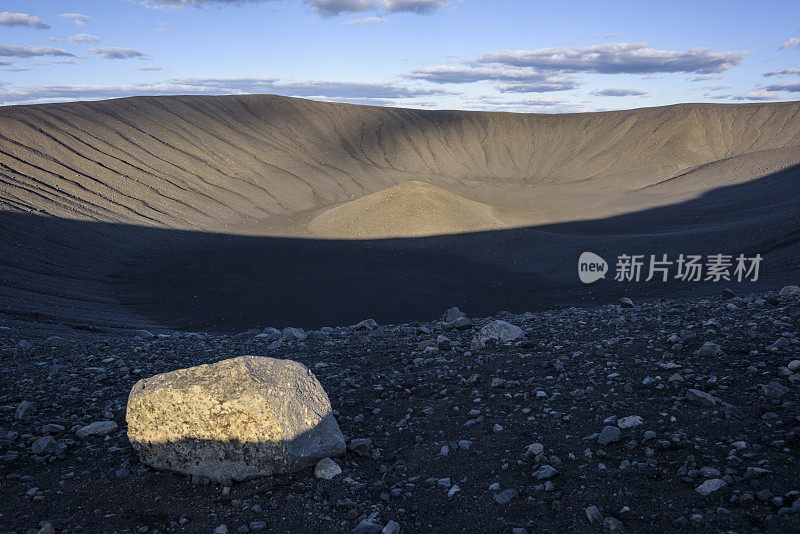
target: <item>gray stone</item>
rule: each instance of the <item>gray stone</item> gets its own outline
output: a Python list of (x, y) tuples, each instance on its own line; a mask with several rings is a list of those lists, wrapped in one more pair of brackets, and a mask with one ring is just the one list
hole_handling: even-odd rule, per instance
[(372, 319), (367, 319), (361, 321), (353, 326), (357, 330), (367, 330), (371, 331), (379, 327), (376, 321)]
[(603, 532), (617, 532), (623, 530), (623, 526), (620, 520), (611, 516), (607, 516), (603, 522)]
[(303, 341), (307, 339), (307, 334), (303, 329), (299, 328), (290, 327), (286, 327), (282, 332), (281, 337), (281, 341)]
[(465, 318), (467, 316), (457, 307), (451, 307), (445, 312), (441, 320), (446, 323), (451, 323), (456, 320), (461, 318)]
[(23, 421), (31, 419), (34, 415), (36, 411), (36, 407), (34, 403), (27, 401), (22, 401), (16, 409), (14, 418), (17, 420), (23, 420)]
[(142, 329), (135, 331), (136, 336), (144, 340), (151, 340), (155, 338), (155, 335), (150, 332), (150, 331)]
[(401, 529), (400, 524), (392, 520), (389, 520), (382, 530), (380, 534), (401, 534)]
[(597, 506), (588, 506), (585, 510), (586, 517), (590, 524), (600, 524), (603, 522), (604, 518)]
[(276, 328), (270, 327), (266, 327), (261, 333), (255, 336), (254, 340), (262, 341), (270, 343), (276, 341), (281, 338), (282, 332)]
[(780, 337), (773, 343), (766, 347), (766, 350), (773, 351), (777, 351), (786, 348), (790, 346), (790, 341), (784, 337)]
[(357, 453), (360, 456), (367, 456), (370, 452), (372, 448), (372, 442), (371, 438), (356, 438), (349, 441), (347, 448), (352, 451)]
[(83, 439), (90, 436), (104, 436), (117, 429), (118, 425), (112, 421), (97, 421), (83, 427), (76, 431), (77, 436)]
[(368, 517), (362, 521), (352, 530), (352, 534), (381, 534), (384, 526), (377, 521), (378, 512), (374, 512)]
[(521, 328), (505, 321), (499, 320), (495, 320), (480, 328), (480, 337), (484, 342), (490, 340), (495, 340), (502, 343), (514, 341), (524, 337), (524, 333)]
[(625, 308), (632, 308), (635, 306), (634, 305), (631, 299), (627, 297), (624, 297), (620, 299), (620, 305)]
[(718, 399), (714, 397), (709, 394), (696, 389), (688, 389), (686, 395), (686, 399), (690, 402), (699, 405), (708, 407), (712, 407), (716, 406)]
[(316, 464), (318, 460), (345, 452), (345, 442), (334, 416), (327, 395), (311, 371), (298, 362), (253, 356), (244, 356), (210, 364), (174, 371), (139, 381), (132, 389), (127, 406), (128, 437), (144, 462), (155, 467), (208, 478), (219, 482), (294, 472)]
[(601, 432), (598, 438), (598, 443), (601, 445), (607, 445), (611, 443), (619, 441), (621, 436), (621, 431), (619, 427), (610, 425), (604, 427)]
[(695, 491), (701, 495), (706, 496), (713, 492), (715, 492), (727, 484), (724, 480), (717, 478), (713, 478), (705, 481), (697, 487), (696, 486)]
[(784, 396), (790, 392), (789, 389), (778, 382), (773, 381), (760, 387), (761, 394), (767, 396), (775, 398), (780, 398)]
[(542, 465), (533, 475), (539, 480), (544, 480), (552, 478), (558, 475), (558, 471), (550, 465)]
[(452, 307), (446, 311), (442, 318), (442, 324), (445, 329), (452, 330), (454, 329), (461, 330), (465, 329), (471, 326), (471, 322), (464, 313), (456, 307)]
[(781, 298), (785, 298), (796, 297), (800, 296), (800, 286), (794, 285), (789, 285), (784, 287), (780, 290), (779, 295)]
[(641, 416), (635, 415), (622, 418), (617, 421), (617, 426), (621, 429), (627, 429), (635, 427), (643, 424), (643, 420)]
[(32, 447), (32, 451), (34, 455), (41, 456), (51, 454), (55, 451), (57, 444), (56, 440), (51, 436), (47, 435), (39, 438), (33, 443)]
[(493, 500), (498, 504), (506, 504), (517, 497), (517, 491), (513, 489), (506, 489), (501, 492), (494, 495)]
[(716, 343), (710, 342), (705, 342), (703, 346), (696, 352), (697, 355), (703, 357), (713, 357), (718, 355), (722, 352), (720, 347)]
[(338, 464), (330, 458), (324, 458), (317, 462), (314, 472), (315, 477), (322, 479), (329, 480), (342, 473), (342, 470)]

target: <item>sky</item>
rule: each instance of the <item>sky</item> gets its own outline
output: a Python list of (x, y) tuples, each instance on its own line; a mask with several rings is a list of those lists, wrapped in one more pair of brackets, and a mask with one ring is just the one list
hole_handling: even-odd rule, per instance
[(0, 105), (100, 99), (139, 95), (267, 93), (360, 104), (421, 108), (556, 113), (635, 108), (690, 102), (720, 103), (800, 100), (800, 1), (675, 0), (667, 2), (618, 1), (458, 0), (0, 0)]

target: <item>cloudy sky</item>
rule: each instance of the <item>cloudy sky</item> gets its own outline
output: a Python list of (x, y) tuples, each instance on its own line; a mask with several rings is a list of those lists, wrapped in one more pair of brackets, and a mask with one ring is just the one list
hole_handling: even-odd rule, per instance
[(800, 5), (799, 1), (675, 0), (667, 2), (618, 1), (449, 0), (1, 0), (0, 5), (0, 101), (1, 105), (163, 94), (269, 93), (355, 103), (425, 108), (541, 112), (593, 111), (692, 102), (744, 102), (800, 99)]

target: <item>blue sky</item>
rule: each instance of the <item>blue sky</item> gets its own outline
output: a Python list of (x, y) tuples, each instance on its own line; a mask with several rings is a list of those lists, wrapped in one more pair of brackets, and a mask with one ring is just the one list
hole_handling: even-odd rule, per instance
[(639, 1), (546, 2), (523, 0), (1, 0), (0, 5), (0, 105), (162, 94), (272, 93), (325, 100), (422, 108), (542, 112), (590, 111), (662, 105), (683, 102), (737, 102), (800, 99), (800, 1), (700, 1), (643, 2)]

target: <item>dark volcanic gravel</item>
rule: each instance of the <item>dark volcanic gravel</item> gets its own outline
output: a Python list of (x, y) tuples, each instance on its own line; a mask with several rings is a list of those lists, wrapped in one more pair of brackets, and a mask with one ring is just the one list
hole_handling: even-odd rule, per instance
[[(254, 331), (232, 337), (192, 333), (164, 333), (148, 339), (88, 333), (46, 339), (33, 336), (34, 327), (0, 327), (0, 531), (22, 532), (398, 532), (543, 532), (605, 531), (800, 532), (800, 289), (785, 288), (779, 293), (658, 302), (513, 315), (502, 313), (492, 318), (435, 322), (388, 326), (365, 322), (357, 326), (308, 332), (305, 340), (272, 341)], [(222, 486), (168, 472), (156, 472), (140, 462), (125, 436), (125, 404), (135, 381), (155, 374), (245, 354), (295, 359), (313, 370), (328, 393), (343, 433), (350, 439), (367, 439), (335, 460), (344, 472), (330, 480), (315, 479), (314, 470)], [(77, 430), (99, 421), (113, 421), (87, 437)]]

